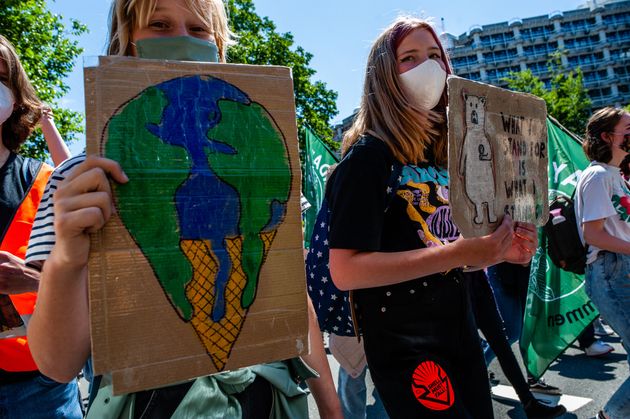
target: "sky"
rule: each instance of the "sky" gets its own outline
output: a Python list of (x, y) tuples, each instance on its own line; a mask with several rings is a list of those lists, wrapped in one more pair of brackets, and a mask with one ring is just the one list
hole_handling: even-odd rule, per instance
[[(317, 71), (313, 79), (326, 83), (327, 87), (338, 92), (337, 106), (340, 113), (330, 122), (334, 124), (353, 113), (360, 101), (366, 59), (372, 42), (387, 25), (400, 14), (411, 14), (419, 17), (433, 18), (440, 33), (442, 29), (441, 18), (447, 32), (458, 36), (466, 32), (474, 25), (482, 25), (507, 21), (513, 18), (525, 18), (574, 9), (583, 4), (585, 0), (511, 0), (500, 2), (496, 0), (443, 0), (439, 1), (407, 0), (254, 0), (256, 11), (260, 16), (267, 16), (275, 23), (279, 32), (292, 32), (296, 44), (313, 54), (310, 66)], [(107, 38), (107, 23), (111, 0), (48, 0), (50, 9), (66, 18), (75, 18), (88, 26), (90, 32), (77, 40), (84, 50), (67, 82), (71, 88), (70, 93), (61, 100), (63, 105), (77, 111), (84, 112), (84, 97), (82, 68), (84, 57), (104, 55)], [(73, 153), (83, 148), (83, 143), (72, 145)]]

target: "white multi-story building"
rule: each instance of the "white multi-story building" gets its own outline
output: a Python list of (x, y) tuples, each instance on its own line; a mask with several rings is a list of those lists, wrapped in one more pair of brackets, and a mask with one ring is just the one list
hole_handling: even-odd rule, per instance
[[(591, 0), (586, 4), (574, 10), (562, 12), (558, 11), (545, 15), (480, 26), (475, 25), (459, 37), (444, 32), (441, 36), (449, 53), (456, 75), (502, 87), (508, 86), (503, 79), (513, 72), (529, 69), (548, 86), (550, 81), (548, 62), (554, 52), (560, 51), (562, 63), (569, 70), (580, 67), (584, 76), (584, 83), (595, 108), (606, 106), (624, 106), (630, 103), (630, 0)], [(334, 127), (335, 140), (340, 141), (344, 132), (349, 128), (354, 117), (354, 113)]]
[(554, 52), (560, 51), (563, 66), (568, 69), (581, 68), (594, 108), (610, 105), (624, 106), (630, 103), (630, 1), (610, 0), (591, 0), (585, 5), (573, 10), (545, 15), (480, 26), (476, 24), (466, 33), (459, 36), (443, 33), (442, 38), (447, 45), (455, 73), (460, 76), (503, 87), (508, 84), (502, 79), (512, 73), (528, 69), (549, 86), (548, 62)]

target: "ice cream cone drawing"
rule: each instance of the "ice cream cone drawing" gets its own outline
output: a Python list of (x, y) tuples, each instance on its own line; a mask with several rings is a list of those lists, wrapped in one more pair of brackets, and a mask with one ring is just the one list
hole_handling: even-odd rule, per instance
[[(263, 106), (250, 100), (247, 94), (225, 81), (207, 76), (188, 76), (170, 80), (148, 88), (121, 108), (109, 122), (105, 156), (119, 161), (129, 178), (129, 183), (114, 189), (116, 204), (121, 220), (149, 262), (168, 300), (182, 320), (192, 327), (218, 371), (225, 369), (256, 296), (262, 267), (269, 256), (276, 235), (285, 218), (292, 178), (288, 152), (283, 135)], [(159, 197), (148, 202), (142, 199), (148, 190)]]

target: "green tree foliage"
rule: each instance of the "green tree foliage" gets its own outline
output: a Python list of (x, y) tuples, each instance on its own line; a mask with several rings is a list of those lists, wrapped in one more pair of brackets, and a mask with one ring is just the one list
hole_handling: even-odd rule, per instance
[[(76, 20), (70, 20), (69, 28), (64, 24), (62, 16), (56, 15), (49, 11), (44, 0), (3, 0), (0, 9), (0, 33), (14, 45), (24, 67), (41, 100), (53, 108), (56, 124), (63, 138), (67, 141), (76, 139), (76, 134), (82, 132), (82, 114), (63, 108), (57, 102), (68, 92), (69, 87), (63, 80), (72, 71), (75, 59), (83, 52), (75, 38), (86, 32), (87, 28)], [(23, 146), (21, 153), (44, 160), (47, 156), (47, 148), (41, 131), (36, 130), (27, 143)]]
[(294, 46), (294, 39), (292, 33), (277, 33), (275, 24), (268, 17), (261, 17), (256, 13), (253, 0), (228, 0), (228, 8), (231, 27), (238, 37), (237, 44), (228, 49), (228, 58), (229, 62), (265, 65), (280, 65), (292, 68), (298, 126), (309, 125), (311, 129), (334, 149), (338, 149), (338, 144), (332, 140), (332, 131), (329, 125), (329, 120), (337, 114), (336, 100), (338, 95), (335, 91), (327, 89), (326, 84), (320, 81), (312, 81), (316, 71), (309, 67), (313, 55), (299, 46)]
[(565, 127), (577, 135), (582, 135), (591, 112), (592, 103), (588, 95), (588, 90), (584, 87), (582, 70), (579, 68), (569, 71), (561, 64), (561, 54), (553, 54), (547, 65), (551, 76), (550, 87), (546, 88), (544, 83), (529, 70), (513, 73), (503, 80), (507, 82), (510, 89), (533, 94), (545, 100), (549, 114), (555, 118)]

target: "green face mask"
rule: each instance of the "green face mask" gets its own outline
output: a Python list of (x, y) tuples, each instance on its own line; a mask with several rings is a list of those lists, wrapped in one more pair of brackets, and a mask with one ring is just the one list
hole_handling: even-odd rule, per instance
[(181, 36), (177, 37), (163, 37), (138, 40), (135, 45), (137, 50), (138, 57), (150, 59), (160, 59), (184, 61), (218, 62), (218, 48), (214, 42), (209, 41), (187, 36)]

